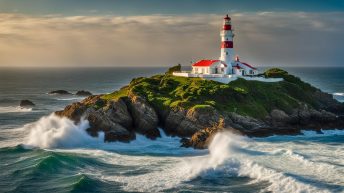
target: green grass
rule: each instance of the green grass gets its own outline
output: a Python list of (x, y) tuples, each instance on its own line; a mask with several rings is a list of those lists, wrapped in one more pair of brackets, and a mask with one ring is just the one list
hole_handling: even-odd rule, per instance
[(105, 100), (117, 100), (122, 97), (126, 97), (128, 94), (128, 87), (126, 87), (128, 86), (124, 87), (117, 91), (112, 92), (114, 93), (107, 94), (102, 96), (101, 98)]
[(212, 107), (209, 105), (205, 105), (199, 104), (194, 106), (190, 109), (196, 110), (194, 109), (207, 109)]
[(271, 83), (267, 82), (249, 81), (242, 79), (238, 79), (227, 84), (196, 78), (176, 77), (167, 72), (165, 75), (158, 75), (148, 78), (141, 77), (133, 79), (128, 86), (112, 93), (102, 96), (102, 99), (111, 100), (117, 100), (122, 97), (126, 97), (130, 93), (141, 96), (148, 100), (157, 110), (170, 109), (180, 109), (203, 108), (214, 107), (220, 111), (227, 112), (233, 112), (258, 118), (263, 118), (274, 109), (280, 109), (290, 113), (296, 107), (300, 106), (301, 103), (305, 103), (315, 108), (317, 107), (317, 102), (313, 95), (317, 89), (282, 70), (274, 68), (269, 70), (264, 73), (264, 77), (279, 77), (284, 78), (284, 81)]

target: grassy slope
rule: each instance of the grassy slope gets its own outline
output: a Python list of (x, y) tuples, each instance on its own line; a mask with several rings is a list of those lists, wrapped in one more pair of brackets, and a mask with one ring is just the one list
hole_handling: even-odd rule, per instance
[(243, 79), (239, 79), (228, 84), (223, 84), (218, 82), (194, 78), (177, 77), (173, 76), (168, 73), (164, 75), (158, 75), (148, 78), (139, 78), (133, 79), (129, 85), (108, 95), (105, 95), (101, 98), (109, 100), (127, 96), (129, 91), (146, 98), (154, 107), (159, 109), (168, 108), (182, 108), (186, 109), (195, 108), (204, 108), (212, 106), (221, 111), (233, 112), (258, 118), (263, 118), (273, 109), (277, 108), (289, 112), (294, 108), (299, 106), (301, 103), (305, 103), (317, 109), (317, 102), (312, 95), (317, 89), (284, 71), (277, 69), (271, 69), (263, 74), (267, 77), (283, 77), (285, 81), (273, 83), (254, 81), (247, 81)]

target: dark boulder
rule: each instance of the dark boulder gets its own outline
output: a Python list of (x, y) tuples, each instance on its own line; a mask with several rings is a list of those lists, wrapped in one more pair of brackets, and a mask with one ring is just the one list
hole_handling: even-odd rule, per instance
[(112, 142), (116, 141), (125, 142), (129, 142), (135, 139), (136, 137), (135, 133), (127, 130), (123, 128), (119, 128), (119, 126), (116, 130), (112, 130), (105, 132), (104, 141), (107, 142)]
[(113, 121), (101, 111), (93, 109), (94, 108), (90, 108), (85, 112), (85, 116), (89, 123), (90, 127), (86, 130), (93, 136), (95, 136), (100, 132), (104, 132), (105, 136), (104, 140), (108, 142), (115, 141), (129, 142), (130, 140), (135, 139), (135, 134), (131, 132), (121, 125)]
[(132, 125), (133, 125), (131, 117), (127, 109), (125, 102), (121, 98), (117, 101), (106, 101), (101, 98), (101, 95), (88, 97), (80, 102), (77, 102), (70, 105), (66, 106), (64, 110), (55, 112), (56, 115), (66, 117), (73, 120), (77, 123), (83, 118), (89, 122), (89, 127), (86, 131), (92, 136), (98, 136), (98, 132), (103, 132), (105, 136), (104, 140), (108, 142), (113, 141), (117, 141), (128, 142), (131, 140), (135, 139), (135, 134), (132, 130)]
[(93, 94), (91, 92), (83, 90), (79, 91), (77, 91), (75, 95), (80, 96), (90, 96)]
[(182, 147), (192, 147), (196, 149), (204, 149), (208, 147), (214, 136), (219, 130), (220, 129), (216, 128), (212, 127), (213, 128), (206, 128), (198, 131), (192, 135), (190, 139), (184, 138), (181, 139)]
[(69, 95), (73, 94), (65, 90), (55, 90), (50, 92), (48, 93), (50, 94), (54, 94), (65, 95)]
[(107, 105), (103, 110), (105, 115), (110, 118), (110, 120), (119, 124), (130, 130), (133, 130), (133, 120), (127, 106), (125, 101), (121, 98), (115, 101), (109, 101)]
[(133, 120), (134, 126), (135, 131), (146, 136), (146, 137), (151, 139), (155, 139), (158, 137), (160, 137), (160, 133), (158, 129), (158, 125), (159, 121), (158, 116), (156, 112), (152, 106), (143, 98), (139, 96), (131, 94), (129, 97), (128, 106), (128, 110), (129, 110)]
[(76, 122), (77, 124), (80, 121), (81, 117), (87, 109), (87, 106), (82, 103), (78, 102), (77, 102), (75, 103), (74, 103), (65, 107), (64, 110), (58, 111), (55, 112), (55, 114), (62, 117), (66, 117)]
[(207, 149), (214, 137), (218, 132), (222, 132), (225, 131), (240, 135), (244, 135), (240, 131), (233, 128), (227, 125), (226, 121), (224, 119), (220, 119), (217, 125), (216, 125), (202, 129), (194, 133), (191, 137), (192, 138), (182, 138), (181, 141), (182, 147), (192, 147), (196, 149)]
[(244, 132), (249, 130), (258, 129), (264, 127), (268, 127), (268, 126), (264, 121), (260, 120), (247, 116), (236, 114), (238, 113), (230, 112), (232, 113), (227, 113), (225, 117), (226, 121), (228, 122), (231, 127), (241, 130)]
[(218, 124), (222, 117), (214, 107), (208, 106), (203, 106), (201, 107), (195, 107), (190, 109), (186, 111), (184, 110), (171, 110), (167, 116), (164, 122), (165, 127), (165, 131), (169, 134), (174, 135), (181, 137), (189, 137), (198, 131), (207, 127), (211, 127)]
[(31, 101), (29, 100), (21, 100), (20, 103), (20, 105), (18, 106), (23, 107), (32, 107), (36, 105)]
[(298, 135), (302, 134), (300, 128), (292, 127), (260, 127), (262, 128), (257, 128), (249, 130), (242, 131), (243, 135), (250, 137), (266, 137), (274, 135)]

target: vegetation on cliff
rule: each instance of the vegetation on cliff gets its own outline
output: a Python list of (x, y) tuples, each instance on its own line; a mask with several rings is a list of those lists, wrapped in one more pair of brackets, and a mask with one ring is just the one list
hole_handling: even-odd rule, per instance
[(165, 75), (158, 75), (147, 78), (144, 77), (133, 79), (128, 86), (122, 88), (118, 91), (102, 96), (102, 98), (108, 100), (117, 99), (124, 97), (131, 93), (143, 97), (155, 108), (159, 110), (170, 109), (189, 109), (213, 107), (221, 112), (231, 112), (256, 118), (263, 118), (267, 115), (274, 109), (280, 109), (289, 114), (293, 109), (297, 108), (301, 105), (306, 104), (315, 109), (325, 108), (329, 105), (318, 96), (319, 90), (309, 84), (302, 81), (298, 78), (281, 69), (273, 68), (264, 73), (265, 77), (283, 78), (284, 81), (270, 83), (257, 81), (248, 81), (240, 78), (227, 84), (220, 83), (215, 81), (207, 80), (196, 78), (176, 77), (167, 72)]
[(99, 132), (104, 132), (104, 141), (120, 141), (127, 142), (135, 139), (136, 133), (140, 133), (151, 139), (155, 139), (161, 136), (158, 127), (163, 129), (166, 134), (183, 137), (182, 145), (186, 147), (206, 148), (213, 135), (218, 132), (226, 130), (237, 134), (255, 137), (262, 137), (274, 135), (293, 135), (300, 134), (302, 129), (310, 129), (321, 133), (321, 129), (344, 128), (344, 105), (333, 99), (332, 95), (325, 93), (283, 70), (275, 68), (268, 70), (260, 76), (282, 78), (281, 82), (271, 82), (249, 81), (240, 78), (227, 84), (195, 78), (176, 77), (170, 74), (176, 70), (180, 70), (180, 65), (169, 69), (167, 73), (153, 76), (148, 78), (144, 77), (133, 79), (130, 84), (110, 94), (89, 96), (82, 101), (66, 106), (63, 110), (55, 112), (57, 115), (67, 117), (77, 122), (83, 119), (87, 119), (89, 123), (88, 133), (93, 136), (97, 136)]

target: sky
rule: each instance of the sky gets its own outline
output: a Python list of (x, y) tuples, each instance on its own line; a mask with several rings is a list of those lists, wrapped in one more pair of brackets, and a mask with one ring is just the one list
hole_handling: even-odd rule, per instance
[(257, 66), (344, 66), (344, 6), (344, 0), (309, 0), (288, 1), (264, 0), (256, 1), (242, 0), (238, 1), (230, 0), (176, 0), (172, 1), (152, 0), (0, 0), (0, 67), (30, 67), (35, 66), (54, 67), (89, 66), (93, 67), (108, 66), (171, 66), (178, 63), (186, 65), (201, 59), (218, 59), (220, 54), (220, 32), (223, 16), (227, 13), (231, 16), (235, 34), (234, 41), (235, 53), (244, 61)]

